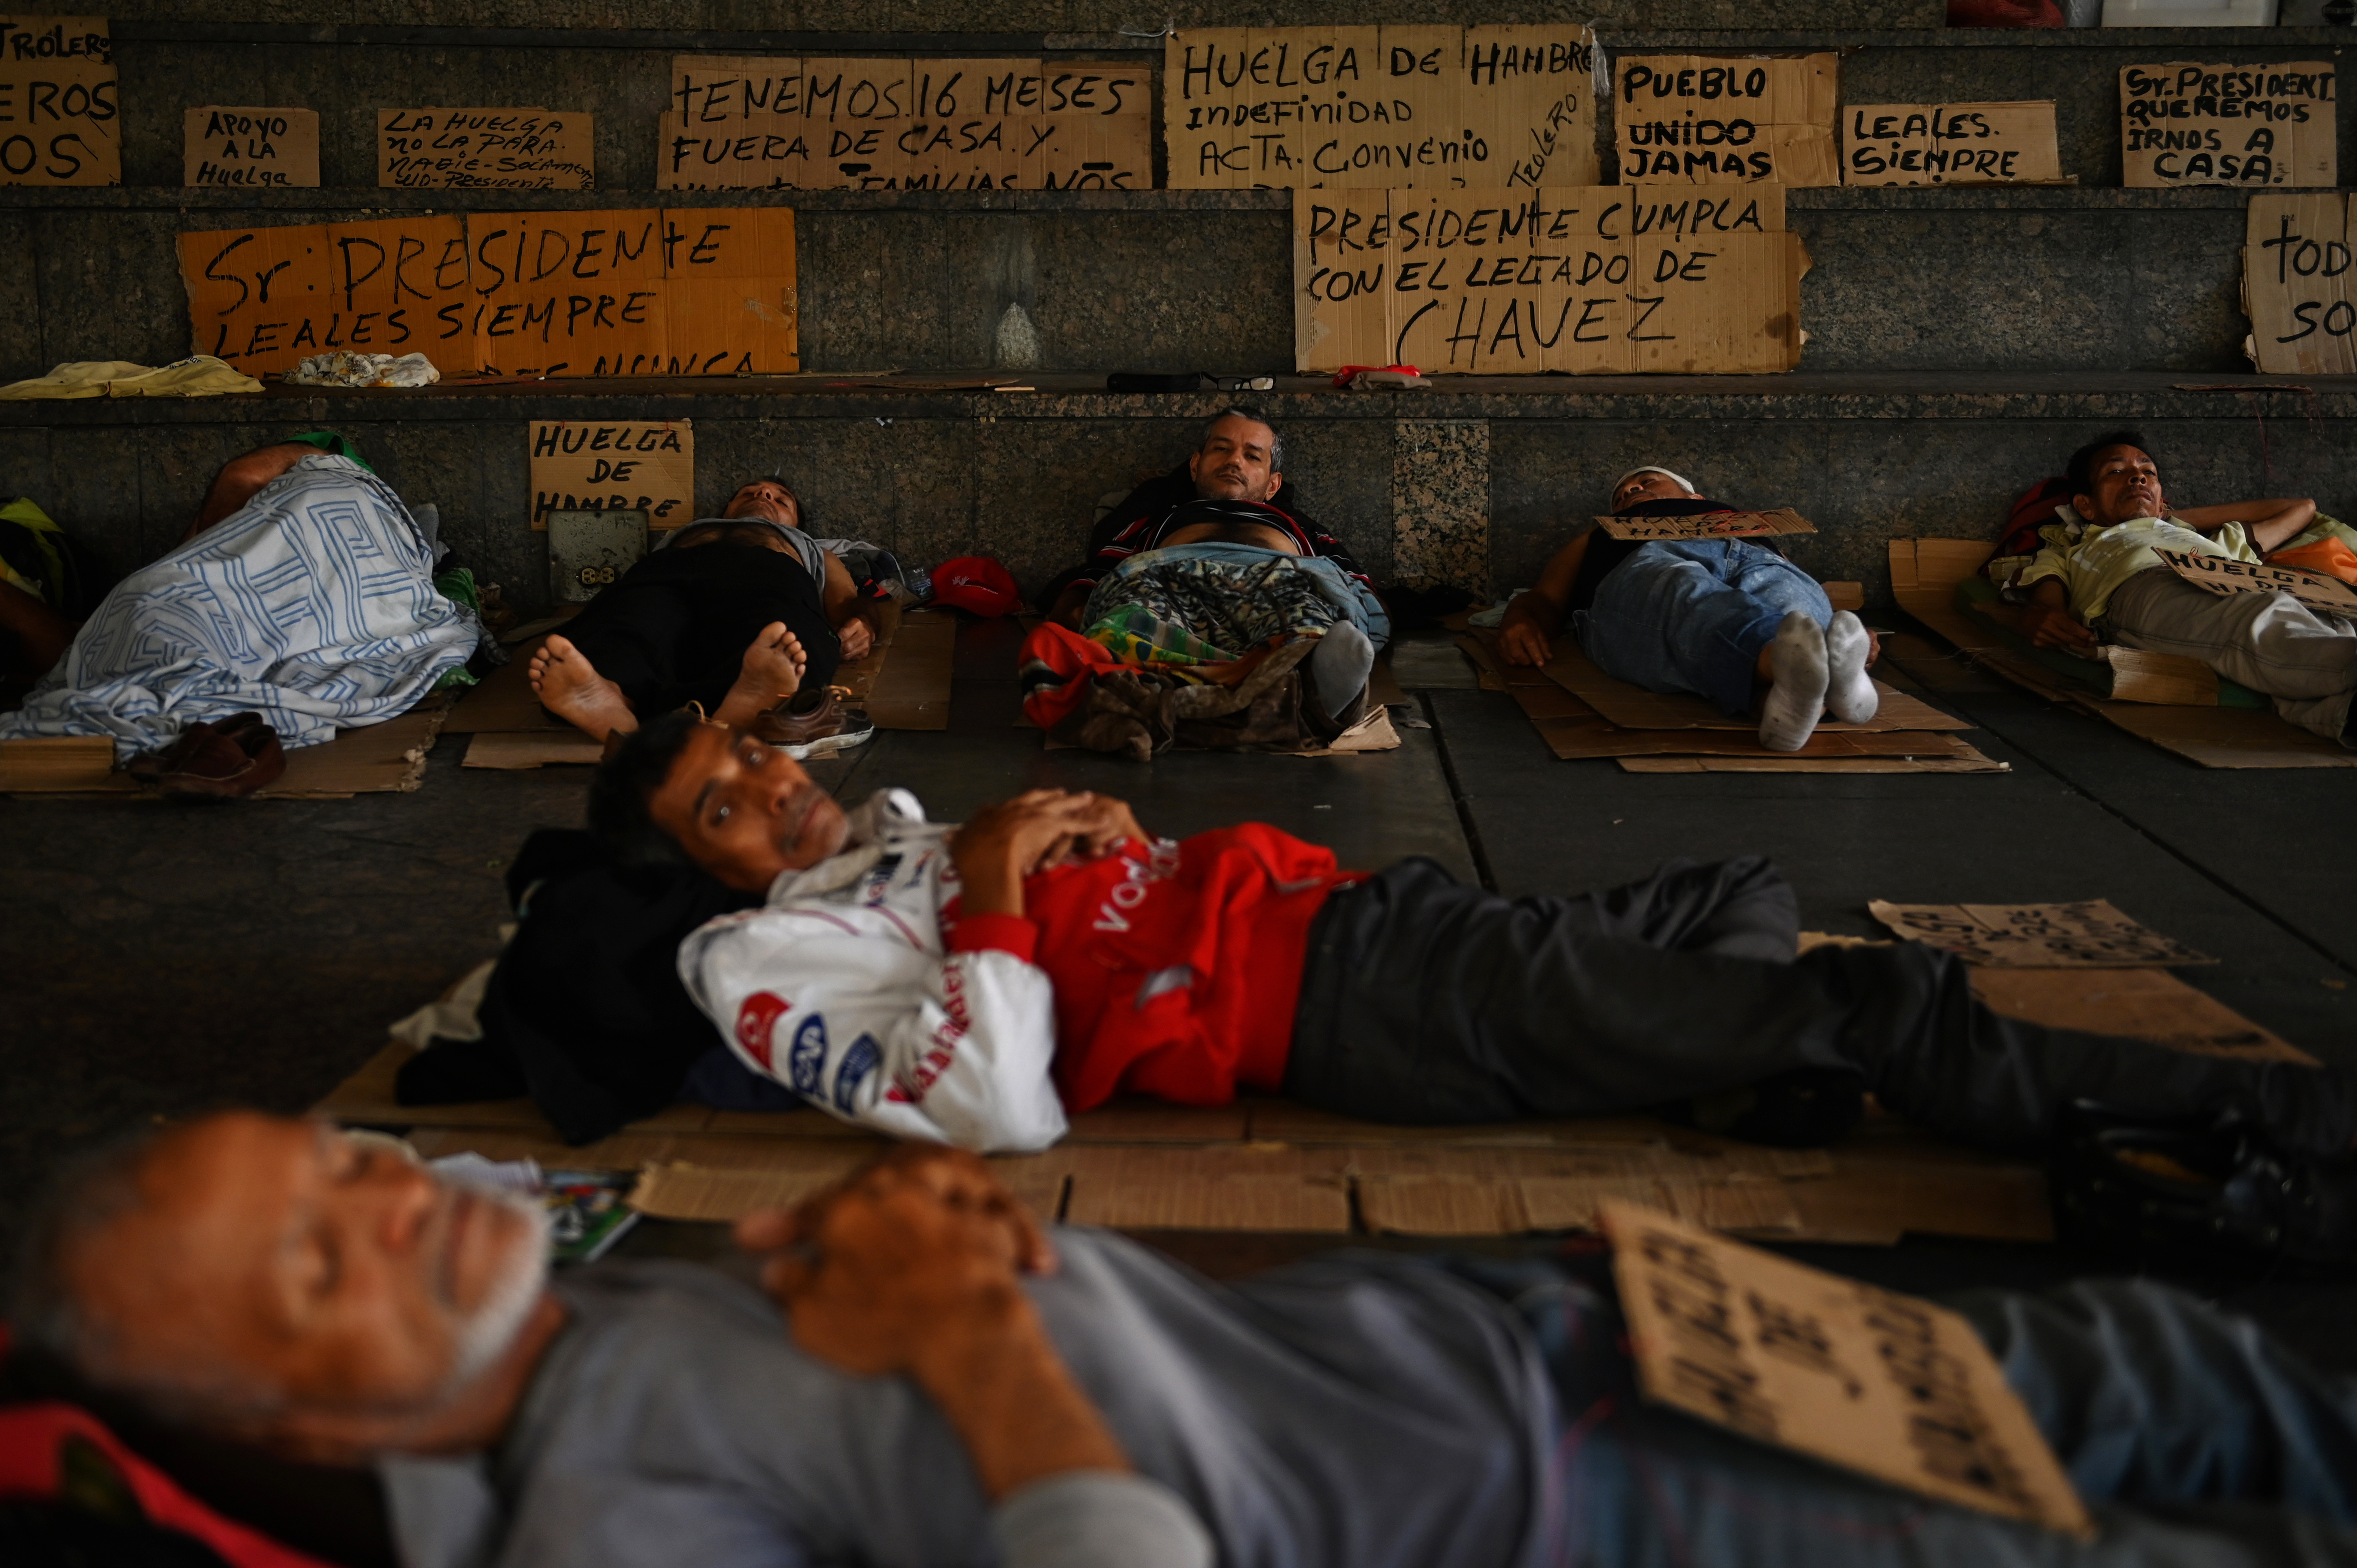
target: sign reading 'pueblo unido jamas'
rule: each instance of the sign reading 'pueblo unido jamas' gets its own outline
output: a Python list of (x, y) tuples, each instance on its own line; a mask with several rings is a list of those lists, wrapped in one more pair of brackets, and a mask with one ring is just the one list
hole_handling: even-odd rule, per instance
[(1792, 188), (1839, 184), (1834, 125), (1838, 81), (1837, 56), (1825, 52), (1799, 58), (1734, 59), (1685, 56), (1624, 56), (1614, 62), (1616, 132), (1621, 178), (1625, 182), (1772, 183)]

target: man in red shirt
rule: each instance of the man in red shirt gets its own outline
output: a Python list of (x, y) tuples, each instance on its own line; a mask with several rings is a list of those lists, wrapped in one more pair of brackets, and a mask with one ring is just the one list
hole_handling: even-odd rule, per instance
[[(793, 762), (744, 732), (676, 714), (640, 731), (603, 766), (591, 802), (591, 825), (624, 855), (686, 857), (730, 886), (768, 896), (764, 907), (713, 920), (682, 945), (681, 978), (741, 1058), (828, 1111), (888, 1131), (983, 1148), (1041, 1147), (1063, 1131), (1045, 1082), (1075, 1112), (1125, 1090), (1207, 1105), (1248, 1086), (1364, 1120), (1438, 1124), (1610, 1113), (1752, 1089), (1807, 1086), (1810, 1103), (1853, 1104), (1859, 1089), (1936, 1132), (2014, 1148), (2043, 1143), (2058, 1111), (2082, 1097), (2155, 1120), (2236, 1108), (2288, 1150), (2322, 1156), (2349, 1150), (2357, 1106), (2340, 1073), (2294, 1065), (2234, 1061), (1999, 1018), (1973, 999), (1962, 962), (1928, 946), (1823, 947), (1796, 959), (1797, 900), (1763, 858), (1669, 865), (1650, 879), (1598, 894), (1509, 899), (1459, 885), (1430, 859), (1412, 858), (1371, 875), (1342, 870), (1329, 851), (1255, 823), (1172, 841), (1151, 838), (1125, 804), (1103, 796), (1039, 789), (980, 811), (954, 831), (926, 822), (913, 797), (890, 789), (849, 813)], [(1846, 1123), (1803, 1114), (1781, 1129), (1772, 1114), (1736, 1133), (1829, 1138)]]

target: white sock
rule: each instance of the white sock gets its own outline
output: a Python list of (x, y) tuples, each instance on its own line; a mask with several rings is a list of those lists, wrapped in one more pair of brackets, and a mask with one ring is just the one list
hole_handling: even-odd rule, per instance
[(1307, 661), (1318, 698), (1329, 717), (1340, 717), (1367, 684), (1376, 653), (1370, 639), (1351, 621), (1339, 620), (1329, 627)]
[(1828, 680), (1825, 636), (1816, 620), (1795, 610), (1784, 617), (1770, 646), (1773, 678), (1763, 702), (1759, 735), (1761, 745), (1771, 751), (1796, 752), (1807, 744), (1823, 713)]
[(1866, 670), (1866, 660), (1871, 645), (1869, 635), (1855, 613), (1846, 610), (1835, 612), (1825, 628), (1824, 637), (1829, 670), (1825, 703), (1835, 719), (1846, 723), (1864, 723), (1872, 720), (1878, 708), (1878, 692)]

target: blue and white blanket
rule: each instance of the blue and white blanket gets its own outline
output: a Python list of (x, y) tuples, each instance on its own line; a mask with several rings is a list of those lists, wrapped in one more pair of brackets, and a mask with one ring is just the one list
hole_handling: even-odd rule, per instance
[(435, 590), (428, 547), (396, 492), (359, 463), (326, 454), (303, 459), (234, 514), (124, 581), (107, 596), (61, 660), (16, 713), (0, 714), (0, 738), (102, 735), (114, 737), (118, 761), (168, 744), (188, 724), (257, 710), (289, 748), (328, 742), (338, 729), (379, 724), (406, 712), (476, 649), (479, 625), (472, 613)]

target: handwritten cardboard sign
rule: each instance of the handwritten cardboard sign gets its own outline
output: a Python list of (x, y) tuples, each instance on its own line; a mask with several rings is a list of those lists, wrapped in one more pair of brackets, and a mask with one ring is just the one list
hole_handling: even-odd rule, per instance
[(1295, 199), (1297, 365), (1327, 371), (1347, 364), (1414, 363), (1427, 372), (1481, 373), (1776, 372), (1799, 360), (1799, 279), (1806, 263), (1797, 237), (1786, 232), (1781, 187), (1622, 186), (1514, 190), (1318, 192)]
[(1855, 186), (1983, 185), (2061, 182), (2052, 100), (1941, 104), (1848, 105), (1843, 111), (1844, 136), (1843, 183)]
[(184, 184), (193, 187), (305, 188), (319, 186), (319, 128), (317, 113), (308, 109), (208, 106), (188, 109), (184, 115)]
[(1841, 184), (1835, 134), (1838, 56), (1823, 52), (1798, 58), (1715, 58), (1694, 56), (1627, 56), (1615, 60), (1616, 138), (1622, 182), (1686, 181), (1704, 184), (1772, 182), (1790, 188)]
[(685, 56), (674, 58), (671, 102), (659, 125), (657, 188), (667, 189), (770, 188), (937, 189), (1054, 188), (1139, 189), (1151, 188), (1150, 74), (1144, 67), (1016, 59), (837, 60)]
[(2311, 608), (2343, 617), (2357, 616), (2357, 590), (2330, 575), (2300, 568), (2236, 561), (2221, 555), (2159, 550), (2155, 553), (2181, 578), (2212, 594), (2222, 596), (2247, 593), (2287, 593)]
[(1944, 949), (1976, 967), (2058, 967), (2136, 968), (2209, 964), (2217, 961), (2138, 923), (2104, 900), (2023, 906), (1944, 905), (1901, 905), (1878, 900), (1869, 904), (1869, 913), (1902, 938)]
[(1188, 29), (1165, 42), (1164, 120), (1171, 187), (1182, 188), (1287, 187), (1342, 189), (1439, 189), (1589, 184), (1596, 180), (1593, 38), (1586, 28), (1562, 25), (1459, 27), (1420, 25)]
[(545, 531), (548, 512), (636, 510), (646, 513), (648, 526), (659, 530), (675, 528), (694, 520), (693, 431), (689, 420), (669, 421), (539, 421), (529, 425), (531, 481), (533, 496), (530, 526)]
[(423, 108), (378, 111), (380, 188), (432, 188), (586, 189), (593, 188), (594, 141), (589, 113), (554, 113), (540, 108)]
[(1609, 537), (1624, 540), (1665, 540), (1815, 533), (1814, 525), (1790, 508), (1769, 511), (1731, 511), (1680, 517), (1598, 516), (1593, 520)]
[(291, 369), (307, 355), (342, 347), (393, 353), (424, 351), (442, 371), (561, 376), (699, 375), (798, 369), (798, 316), (793, 211), (765, 207), (713, 210), (678, 209), (414, 216), (371, 222), (201, 231), (179, 236), (179, 254), (192, 314), (192, 347), (255, 374)]
[(2222, 185), (2257, 188), (2331, 187), (2337, 183), (2337, 70), (2330, 60), (2233, 64), (2182, 62), (2125, 67), (2119, 74), (2124, 184), (2133, 188)]
[(1800, 1452), (1932, 1498), (2092, 1539), (2095, 1526), (2062, 1467), (1970, 1323), (1944, 1308), (1792, 1262), (1620, 1198), (1599, 1201), (1599, 1224), (1612, 1242), (1615, 1273), (1641, 1388), (1646, 1397), (1755, 1439)]
[(2246, 238), (2243, 253), (2244, 309), (2253, 325), (2249, 349), (2256, 367), (2264, 373), (2357, 374), (2357, 349), (2352, 349), (2352, 333), (2357, 331), (2357, 303), (2351, 300), (2348, 276), (2352, 252), (2347, 228), (2347, 200), (2341, 193), (2299, 194), (2253, 194), (2246, 210)]
[(0, 16), (0, 185), (61, 186), (121, 185), (119, 89), (108, 23), (103, 17)]

